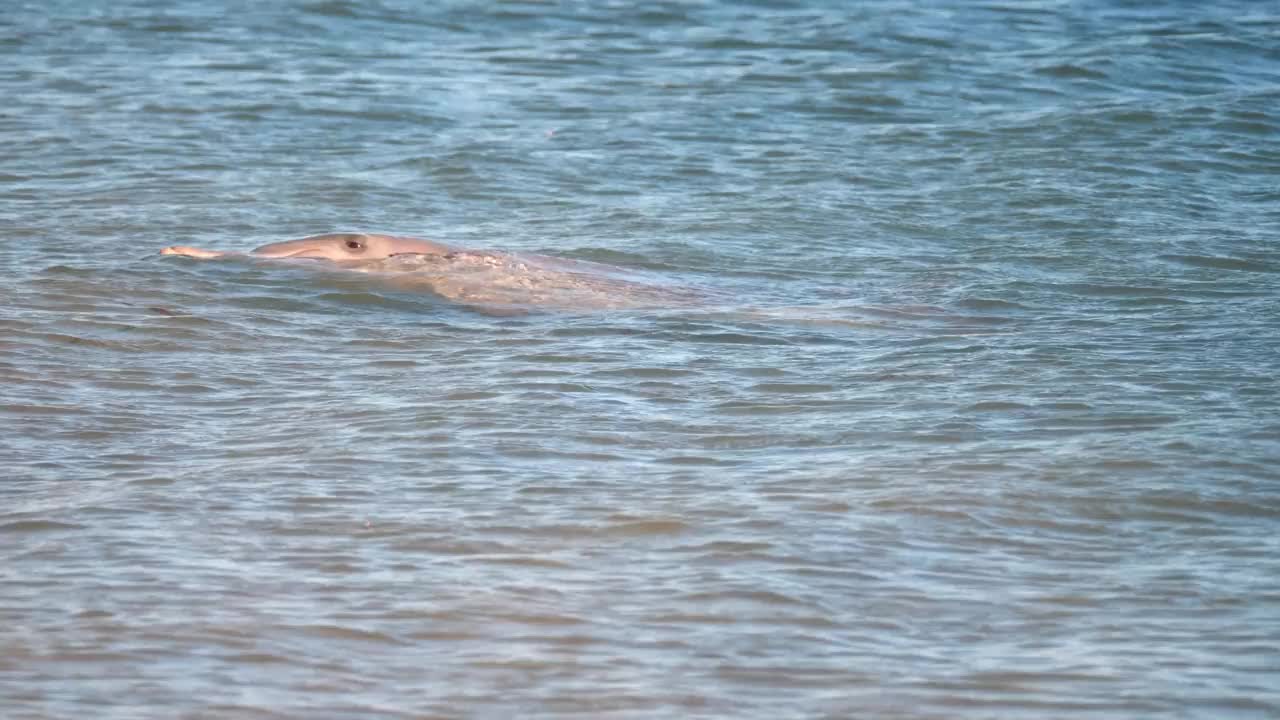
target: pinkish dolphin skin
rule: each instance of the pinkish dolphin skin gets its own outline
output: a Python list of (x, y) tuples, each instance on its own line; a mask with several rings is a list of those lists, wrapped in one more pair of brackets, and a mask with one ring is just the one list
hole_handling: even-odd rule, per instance
[(184, 246), (168, 246), (159, 253), (200, 259), (229, 258), (276, 260), (308, 259), (330, 261), (342, 270), (370, 273), (400, 289), (423, 290), (472, 306), (599, 308), (655, 307), (688, 304), (694, 298), (690, 292), (647, 282), (624, 268), (584, 261), (533, 254), (464, 249), (418, 238), (364, 233), (331, 233), (264, 245), (246, 253), (214, 251)]
[[(453, 247), (431, 241), (415, 238), (365, 233), (328, 233), (300, 239), (269, 244), (254, 249), (249, 255), (266, 258), (309, 258), (336, 261), (364, 261), (379, 260), (402, 254), (444, 255), (459, 250)], [(159, 251), (165, 255), (180, 255), (205, 259), (237, 254), (182, 246), (170, 246)]]

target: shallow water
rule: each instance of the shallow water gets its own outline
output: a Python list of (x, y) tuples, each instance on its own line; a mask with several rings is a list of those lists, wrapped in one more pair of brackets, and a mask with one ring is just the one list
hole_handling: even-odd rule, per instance
[[(587, 2), (232, 2), (9, 3), (0, 15), (0, 424), (0, 706), (5, 717), (929, 717), (1274, 717), (1280, 714), (1280, 400), (1276, 374), (1280, 329), (1280, 12), (1273, 3), (1081, 3)], [(344, 228), (418, 235), (457, 245), (607, 263), (680, 301), (626, 303), (562, 292), (511, 315), (442, 291), (293, 263), (204, 262), (155, 254), (173, 243), (232, 250)], [(490, 285), (486, 277), (448, 268), (432, 281)]]

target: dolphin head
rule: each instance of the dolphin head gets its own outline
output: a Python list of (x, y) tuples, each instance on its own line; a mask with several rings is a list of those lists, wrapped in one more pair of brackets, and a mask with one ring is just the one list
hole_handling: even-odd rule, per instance
[(401, 254), (445, 254), (453, 252), (455, 248), (431, 241), (413, 238), (361, 233), (331, 233), (312, 236), (296, 240), (273, 243), (256, 248), (252, 251), (254, 255), (271, 258), (311, 258), (338, 261), (379, 260)]

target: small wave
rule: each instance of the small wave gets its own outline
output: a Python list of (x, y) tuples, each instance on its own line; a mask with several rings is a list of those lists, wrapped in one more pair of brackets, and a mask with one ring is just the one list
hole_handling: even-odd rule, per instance
[(1186, 255), (1168, 254), (1159, 256), (1163, 260), (1194, 267), (1245, 272), (1268, 273), (1275, 273), (1280, 272), (1280, 266), (1268, 261), (1218, 256)]
[(85, 529), (83, 525), (73, 523), (49, 520), (23, 520), (0, 524), (0, 533), (30, 534), (37, 533)]

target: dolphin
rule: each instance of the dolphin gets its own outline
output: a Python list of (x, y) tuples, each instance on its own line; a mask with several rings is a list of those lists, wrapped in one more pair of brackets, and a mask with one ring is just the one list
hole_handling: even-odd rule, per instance
[[(427, 291), (483, 313), (498, 315), (522, 314), (536, 307), (569, 310), (704, 307), (709, 299), (726, 299), (720, 294), (655, 281), (645, 273), (600, 263), (528, 253), (469, 249), (412, 237), (353, 232), (335, 232), (268, 244), (244, 253), (208, 250), (186, 246), (168, 246), (159, 254), (203, 258), (329, 261), (340, 270), (371, 273), (399, 289)], [(853, 327), (883, 327), (884, 321), (875, 316), (868, 319), (823, 316), (816, 308), (741, 308), (727, 315), (732, 318)], [(838, 308), (842, 314), (858, 308)]]
[[(292, 258), (323, 259), (337, 262), (350, 261), (377, 261), (404, 254), (445, 255), (462, 251), (457, 248), (433, 241), (409, 237), (364, 233), (327, 233), (293, 240), (268, 244), (251, 250), (250, 256), (275, 259)], [(204, 259), (239, 255), (243, 254), (201, 249), (185, 246), (169, 246), (159, 252), (164, 255), (180, 255)]]
[(340, 231), (264, 245), (244, 254), (182, 246), (166, 246), (159, 254), (184, 256), (198, 259), (235, 258), (282, 260), (296, 259), (330, 261), (341, 269), (375, 273), (403, 289), (424, 289), (449, 299), (477, 306), (492, 305), (574, 308), (629, 308), (681, 305), (691, 302), (694, 292), (635, 279), (636, 272), (600, 263), (534, 254), (465, 249), (420, 238)]

